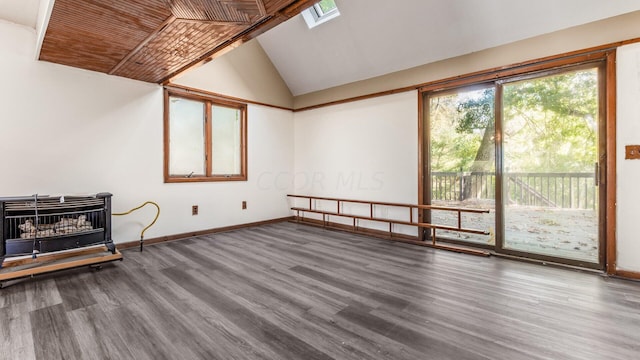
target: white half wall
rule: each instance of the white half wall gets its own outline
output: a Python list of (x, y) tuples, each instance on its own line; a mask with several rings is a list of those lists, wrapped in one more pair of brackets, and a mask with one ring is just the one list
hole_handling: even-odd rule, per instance
[[(287, 184), (272, 186), (258, 183), (264, 173), (293, 173), (293, 114), (289, 111), (250, 105), (248, 109), (248, 182), (235, 182), (164, 184), (163, 179), (163, 100), (161, 86), (44, 62), (35, 61), (36, 35), (34, 30), (0, 20), (0, 76), (5, 82), (0, 91), (0, 196), (43, 194), (51, 195), (108, 192), (113, 193), (113, 212), (125, 211), (147, 200), (156, 201), (163, 211), (157, 223), (144, 236), (150, 238), (219, 227), (241, 224), (289, 216), (286, 195), (292, 188)], [(114, 217), (113, 238), (117, 242), (138, 240), (141, 229), (152, 220), (154, 212), (146, 208), (127, 217)], [(191, 216), (191, 205), (199, 205), (199, 215)], [(241, 201), (248, 201), (248, 210), (241, 210)]]
[(640, 160), (625, 160), (625, 145), (640, 145), (640, 44), (636, 43), (618, 48), (617, 57), (617, 193), (617, 264), (619, 269), (630, 271), (640, 272), (640, 223), (639, 219), (640, 209)]
[[(295, 113), (295, 159), (294, 192), (304, 195), (309, 195), (378, 201), (409, 203), (417, 204), (418, 192), (418, 99), (417, 90), (402, 93)], [(396, 214), (388, 213), (379, 215), (394, 216), (408, 220), (408, 214)], [(354, 211), (362, 211), (366, 213), (368, 209), (356, 209), (354, 205), (352, 210), (345, 207), (345, 212)], [(381, 228), (380, 224), (371, 224), (373, 228)], [(411, 228), (409, 232), (415, 235), (417, 230)], [(332, 218), (331, 221), (340, 222), (340, 218)]]

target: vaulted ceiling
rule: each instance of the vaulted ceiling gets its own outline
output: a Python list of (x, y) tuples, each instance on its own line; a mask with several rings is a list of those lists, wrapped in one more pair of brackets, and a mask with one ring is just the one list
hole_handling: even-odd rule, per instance
[(634, 11), (640, 10), (640, 0), (617, 0), (613, 1), (589, 0), (406, 0), (399, 1), (378, 0), (336, 0), (341, 16), (309, 30), (301, 17), (295, 17), (257, 38), (294, 95), (300, 95), (470, 53)]
[(233, 47), (256, 36), (296, 14), (314, 2), (309, 0), (136, 0), (120, 1), (84, 0), (55, 0), (40, 52), (40, 59), (47, 61), (139, 80), (158, 83), (166, 82), (187, 68), (207, 61), (226, 48)]
[[(300, 95), (437, 61), (635, 11), (640, 11), (640, 0), (541, 0), (535, 1), (493, 0), (336, 0), (341, 13), (340, 17), (309, 30), (298, 13), (318, 0), (55, 0), (39, 55), (41, 60), (157, 83), (169, 81), (183, 70), (203, 64), (250, 39), (256, 37), (293, 94)], [(52, 0), (0, 0), (0, 18), (35, 29), (38, 10), (43, 11)]]
[(0, 19), (2, 19), (14, 23), (32, 28), (35, 28), (40, 4), (40, 0), (0, 0)]

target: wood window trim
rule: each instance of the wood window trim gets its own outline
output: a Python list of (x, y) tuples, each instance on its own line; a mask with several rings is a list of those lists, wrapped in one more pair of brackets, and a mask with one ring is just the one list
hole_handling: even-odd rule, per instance
[(464, 87), (499, 81), (505, 79), (511, 79), (519, 77), (527, 77), (531, 74), (560, 70), (564, 68), (572, 68), (584, 64), (595, 63), (605, 61), (611, 53), (615, 53), (615, 49), (604, 50), (571, 55), (563, 54), (559, 55), (553, 58), (546, 58), (540, 62), (536, 62), (521, 64), (515, 64), (511, 67), (505, 67), (498, 69), (489, 70), (483, 73), (475, 73), (465, 76), (451, 78), (423, 85), (418, 88), (420, 93), (443, 91)]
[[(247, 170), (247, 126), (248, 108), (246, 103), (236, 101), (219, 97), (209, 96), (205, 94), (196, 94), (178, 89), (165, 87), (163, 97), (163, 108), (164, 112), (163, 116), (164, 144), (164, 183), (186, 183), (209, 182), (240, 181), (247, 181), (248, 177)], [(172, 176), (169, 172), (170, 150), (170, 132), (169, 103), (170, 97), (176, 97), (203, 102), (205, 105), (205, 131), (206, 175), (189, 177), (181, 176)], [(234, 108), (240, 110), (241, 115), (240, 124), (240, 174), (228, 175), (215, 175), (211, 174), (212, 167), (211, 140), (211, 105), (217, 105)]]
[(248, 99), (230, 96), (217, 93), (209, 91), (181, 85), (169, 83), (169, 84), (164, 85), (164, 88), (176, 93), (190, 94), (219, 99), (223, 101), (229, 101), (239, 103), (251, 104), (289, 111), (294, 111), (294, 108), (280, 106), (252, 100)]
[(542, 64), (548, 61), (554, 61), (562, 58), (567, 59), (572, 57), (605, 52), (612, 53), (619, 47), (640, 42), (640, 38), (633, 38), (626, 40), (618, 41), (588, 48), (582, 49), (560, 54), (543, 57), (482, 70), (455, 76), (391, 89), (330, 101), (302, 107), (294, 108), (293, 112), (302, 112), (330, 106), (358, 101), (412, 91), (418, 90), (419, 93), (423, 88), (439, 85), (446, 86), (452, 81), (468, 79), (478, 76), (493, 74), (503, 70), (515, 69), (519, 67), (524, 67), (529, 65)]
[[(604, 266), (604, 271), (609, 275), (625, 276), (624, 272), (617, 269), (616, 210), (616, 110), (616, 48), (600, 48), (582, 53), (572, 52), (525, 63), (504, 67), (438, 81), (423, 85), (417, 88), (418, 104), (418, 204), (422, 205), (426, 204), (424, 186), (424, 182), (427, 172), (428, 160), (424, 143), (428, 129), (424, 126), (427, 114), (424, 108), (426, 103), (425, 98), (429, 93), (444, 92), (456, 89), (520, 77), (525, 77), (538, 73), (552, 72), (566, 68), (573, 68), (583, 64), (604, 63), (605, 80), (603, 84), (606, 119), (606, 138), (604, 166), (604, 183), (608, 184), (604, 203), (600, 206), (605, 207), (604, 232), (605, 259)], [(419, 219), (423, 222), (423, 214), (419, 212)]]
[(605, 181), (607, 185), (606, 201), (604, 205), (606, 209), (605, 239), (606, 243), (606, 263), (605, 265), (607, 274), (628, 277), (628, 275), (617, 269), (617, 241), (616, 234), (617, 212), (616, 205), (617, 189), (616, 160), (617, 156), (616, 151), (616, 130), (617, 116), (616, 112), (617, 106), (616, 81), (616, 51), (612, 51), (607, 55), (606, 74), (606, 88), (605, 92), (606, 100), (606, 129), (607, 133), (606, 144), (605, 175)]

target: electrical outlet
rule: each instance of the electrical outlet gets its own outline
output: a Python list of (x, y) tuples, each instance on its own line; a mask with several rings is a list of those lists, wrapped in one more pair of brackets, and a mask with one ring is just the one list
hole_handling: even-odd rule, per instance
[(626, 146), (625, 147), (625, 159), (640, 159), (640, 145), (628, 145)]
[(247, 203), (246, 201), (242, 201), (242, 208), (243, 210), (247, 209)]
[(192, 208), (192, 215), (198, 215), (198, 205), (193, 205)]

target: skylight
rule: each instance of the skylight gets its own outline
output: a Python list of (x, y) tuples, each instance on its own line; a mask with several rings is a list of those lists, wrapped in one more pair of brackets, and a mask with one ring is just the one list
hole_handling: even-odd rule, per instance
[(322, 0), (310, 7), (302, 11), (302, 15), (305, 21), (310, 29), (314, 27), (330, 20), (340, 15), (339, 11), (335, 2), (335, 0)]

